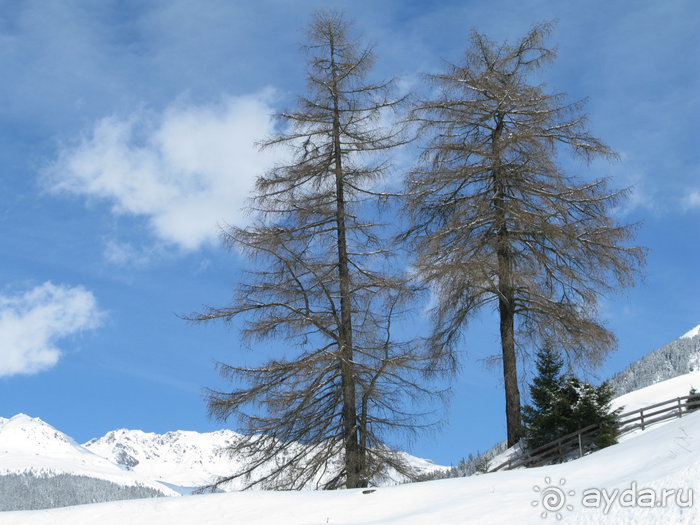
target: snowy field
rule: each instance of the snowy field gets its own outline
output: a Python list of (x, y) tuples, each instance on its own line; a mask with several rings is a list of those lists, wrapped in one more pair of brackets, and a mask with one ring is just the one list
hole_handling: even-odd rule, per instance
[(36, 511), (2, 513), (0, 517), (3, 524), (20, 525), (68, 524), (73, 525), (129, 525), (258, 524), (530, 524), (554, 523), (579, 524), (700, 524), (700, 508), (693, 499), (700, 490), (700, 411), (638, 434), (632, 439), (569, 463), (532, 469), (382, 488), (366, 494), (361, 490), (325, 492), (248, 492), (127, 501)]

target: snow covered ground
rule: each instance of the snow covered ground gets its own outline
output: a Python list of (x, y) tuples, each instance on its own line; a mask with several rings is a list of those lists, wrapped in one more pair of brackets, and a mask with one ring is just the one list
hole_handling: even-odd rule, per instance
[(699, 325), (689, 331), (682, 336), (680, 337), (683, 338), (693, 338), (699, 335), (700, 335), (700, 325)]
[(2, 522), (15, 525), (69, 524), (74, 525), (120, 525), (124, 523), (158, 525), (227, 524), (437, 524), (536, 524), (557, 522), (557, 513), (565, 524), (691, 524), (700, 522), (700, 504), (694, 500), (700, 489), (700, 411), (636, 435), (627, 441), (566, 464), (446, 480), (379, 488), (369, 493), (359, 490), (324, 492), (245, 492), (117, 502), (38, 511), (2, 513)]
[(612, 405), (613, 410), (623, 406), (623, 412), (627, 412), (674, 398), (679, 397), (687, 396), (691, 388), (695, 388), (700, 392), (700, 370), (689, 373), (660, 382), (639, 390), (634, 391), (614, 399)]

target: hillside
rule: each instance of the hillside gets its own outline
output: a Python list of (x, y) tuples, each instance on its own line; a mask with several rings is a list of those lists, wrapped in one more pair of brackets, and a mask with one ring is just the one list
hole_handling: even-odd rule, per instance
[(618, 396), (647, 387), (656, 383), (700, 369), (700, 324), (679, 338), (649, 353), (637, 361), (631, 364), (611, 378), (610, 382)]
[(659, 382), (639, 390), (631, 392), (616, 398), (612, 401), (612, 409), (623, 407), (623, 413), (641, 408), (663, 401), (677, 397), (687, 396), (691, 388), (695, 388), (700, 390), (700, 369), (692, 372)]

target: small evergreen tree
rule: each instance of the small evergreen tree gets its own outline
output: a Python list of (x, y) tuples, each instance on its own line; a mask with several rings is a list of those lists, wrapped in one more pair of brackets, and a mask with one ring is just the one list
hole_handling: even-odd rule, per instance
[(562, 435), (561, 427), (565, 414), (561, 413), (567, 408), (561, 396), (562, 386), (562, 375), (563, 359), (549, 347), (545, 348), (537, 353), (536, 369), (537, 375), (530, 386), (530, 394), (532, 405), (526, 405), (522, 411), (522, 420), (526, 430), (526, 440), (529, 448), (536, 448), (553, 440)]
[(563, 360), (556, 352), (547, 347), (537, 353), (537, 375), (529, 389), (533, 405), (523, 407), (522, 417), (526, 430), (525, 434), (528, 448), (534, 449), (555, 440), (560, 437), (595, 424), (599, 426), (592, 443), (597, 448), (603, 448), (617, 442), (618, 430), (617, 421), (621, 408), (611, 412), (611, 403), (614, 393), (612, 386), (606, 382), (596, 387), (571, 375), (566, 376), (562, 374)]
[(694, 387), (690, 389), (688, 398), (685, 402), (685, 408), (687, 412), (691, 412), (696, 410), (700, 408), (700, 404), (694, 404), (700, 402), (700, 395)]
[(475, 473), (484, 474), (489, 472), (490, 462), (489, 458), (484, 455), (478, 455), (475, 459), (474, 463)]
[(611, 384), (606, 381), (594, 390), (596, 412), (595, 417), (595, 421), (599, 426), (599, 430), (594, 440), (595, 447), (603, 448), (617, 443), (617, 438), (619, 435), (619, 426), (618, 422), (619, 416), (622, 411), (622, 407), (612, 411), (611, 408), (611, 401), (615, 395), (615, 391)]
[(611, 412), (611, 402), (614, 395), (614, 390), (610, 384), (606, 382), (596, 387), (587, 382), (583, 382), (572, 375), (563, 380), (562, 397), (569, 410), (565, 415), (562, 426), (564, 430), (562, 435), (574, 432), (592, 425), (599, 425), (592, 443), (598, 448), (603, 448), (616, 443), (619, 431), (617, 421), (621, 408)]

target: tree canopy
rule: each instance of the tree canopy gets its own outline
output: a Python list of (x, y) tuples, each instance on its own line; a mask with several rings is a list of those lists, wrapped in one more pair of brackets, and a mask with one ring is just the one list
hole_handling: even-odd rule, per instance
[[(229, 227), (223, 234), (225, 244), (249, 256), (253, 268), (240, 283), (231, 306), (215, 307), (192, 317), (200, 321), (244, 317), (242, 335), (253, 340), (282, 338), (289, 342), (288, 354), (254, 368), (220, 364), (218, 369), (236, 386), (232, 392), (210, 392), (208, 404), (211, 415), (223, 420), (235, 415), (248, 435), (233, 447), (251, 460), (243, 469), (229, 477), (250, 476), (250, 485), (297, 489), (312, 486), (327, 488), (367, 486), (389, 467), (411, 478), (413, 474), (400, 455), (385, 446), (388, 432), (414, 432), (431, 423), (430, 414), (420, 412), (418, 398), (440, 396), (440, 391), (424, 387), (421, 374), (436, 364), (428, 352), (413, 341), (397, 339), (394, 328), (406, 316), (407, 301), (416, 289), (392, 264), (394, 253), (385, 228), (378, 221), (374, 189), (389, 166), (385, 153), (403, 142), (399, 128), (383, 129), (381, 118), (403, 103), (392, 95), (392, 82), (371, 83), (365, 79), (374, 62), (373, 52), (351, 37), (351, 25), (338, 13), (321, 11), (313, 19), (308, 29), (307, 58), (307, 95), (300, 97), (296, 108), (280, 115), (285, 131), (269, 140), (264, 147), (286, 147), (291, 160), (259, 177), (251, 204), (256, 221), (248, 228)], [(262, 475), (258, 474), (274, 458), (276, 466)]]
[(498, 310), (505, 392), (508, 442), (512, 446), (520, 436), (520, 401), (516, 353), (547, 343), (566, 350), (568, 357), (580, 364), (596, 365), (616, 345), (615, 337), (598, 318), (598, 296), (633, 284), (635, 276), (644, 264), (644, 250), (628, 243), (634, 238), (635, 226), (617, 223), (611, 212), (627, 196), (629, 190), (610, 190), (606, 178), (588, 180), (566, 173), (559, 158), (565, 152), (589, 162), (597, 158), (616, 159), (615, 152), (588, 131), (582, 101), (568, 102), (564, 93), (552, 93), (532, 81), (532, 73), (555, 58), (555, 51), (545, 44), (553, 26), (539, 23), (514, 44), (493, 42), (474, 30), (462, 63), (448, 66), (443, 73), (430, 75), (434, 96), (420, 103), (412, 113), (427, 139), (420, 164), (406, 179), (411, 226), (405, 237), (413, 240), (416, 271), (432, 289), (435, 297), (431, 346), (449, 350), (459, 343), (468, 319), (487, 306)]

